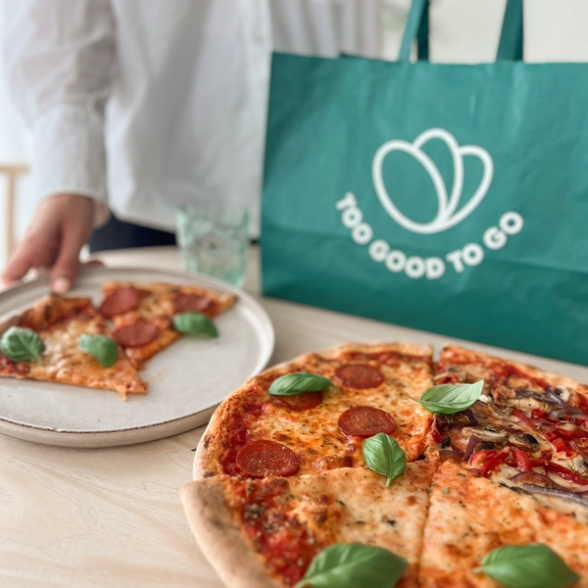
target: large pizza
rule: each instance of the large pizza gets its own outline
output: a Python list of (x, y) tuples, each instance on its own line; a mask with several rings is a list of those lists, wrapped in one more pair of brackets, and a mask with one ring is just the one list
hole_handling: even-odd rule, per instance
[(588, 387), (559, 375), (452, 346), (445, 349), (436, 365), (428, 345), (398, 344), (348, 345), (303, 356), (270, 369), (248, 381), (220, 405), (203, 436), (196, 453), (195, 480), (180, 490), (190, 525), (202, 550), (230, 588), (316, 588), (467, 587), (556, 588), (566, 586), (588, 587)]

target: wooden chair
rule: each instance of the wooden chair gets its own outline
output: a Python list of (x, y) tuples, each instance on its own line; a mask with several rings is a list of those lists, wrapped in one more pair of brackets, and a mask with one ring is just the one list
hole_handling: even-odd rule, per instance
[(8, 257), (12, 254), (16, 246), (15, 229), (15, 206), (17, 181), (19, 176), (28, 173), (29, 169), (26, 165), (11, 164), (9, 165), (0, 165), (0, 174), (6, 175), (7, 179), (6, 210), (6, 218), (5, 222), (7, 251)]

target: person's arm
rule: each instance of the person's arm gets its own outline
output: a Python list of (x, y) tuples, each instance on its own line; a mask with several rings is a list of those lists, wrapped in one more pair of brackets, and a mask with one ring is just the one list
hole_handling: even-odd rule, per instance
[(34, 150), (33, 173), (36, 197), (40, 200), (22, 242), (2, 273), (3, 282), (9, 283), (19, 280), (33, 267), (51, 266), (51, 287), (60, 294), (68, 290), (78, 270), (80, 249), (87, 241), (94, 227), (105, 221), (108, 215), (106, 201), (106, 171), (104, 137), (104, 109), (109, 94), (115, 63), (115, 24), (109, 0), (5, 0), (6, 31), (4, 45), (5, 62), (8, 81), (14, 100), (32, 130)]

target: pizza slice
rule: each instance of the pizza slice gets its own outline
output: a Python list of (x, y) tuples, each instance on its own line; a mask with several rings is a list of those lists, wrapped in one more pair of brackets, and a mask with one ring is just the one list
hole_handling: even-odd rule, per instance
[(583, 578), (573, 586), (580, 588), (588, 586), (588, 528), (573, 518), (542, 507), (532, 496), (500, 486), (487, 479), (475, 475), (456, 464), (448, 461), (442, 463), (434, 474), (429, 497), (430, 503), (424, 532), (423, 551), (420, 564), (421, 587), (428, 588), (485, 587), (489, 588), (499, 585), (483, 573), (474, 573), (475, 569), (480, 567), (485, 556), (494, 549), (504, 546), (520, 546), (532, 544), (544, 544), (558, 554), (572, 570)]
[(177, 313), (192, 312), (201, 313), (211, 319), (229, 307), (237, 300), (234, 295), (214, 292), (202, 287), (152, 282), (148, 283), (112, 282), (103, 283), (104, 299), (100, 307), (100, 311), (104, 317), (113, 321), (115, 328), (113, 336), (124, 349), (128, 358), (137, 369), (141, 369), (144, 362), (182, 336), (173, 326), (172, 319)]
[(384, 477), (364, 469), (344, 468), (293, 478), (266, 478), (262, 480), (248, 480), (222, 475), (190, 483), (183, 487), (180, 493), (191, 528), (201, 548), (226, 584), (234, 588), (267, 588), (290, 587), (302, 579), (312, 560), (330, 545), (353, 543), (380, 547), (406, 559), (408, 564), (397, 587), (416, 588), (423, 533), (428, 504), (427, 489), (430, 483), (431, 469), (425, 460), (408, 464), (406, 471), (386, 489)]
[(442, 459), (456, 460), (474, 473), (498, 483), (520, 488), (535, 495), (544, 503), (564, 513), (577, 512), (577, 516), (588, 523), (585, 509), (579, 508), (580, 494), (588, 494), (588, 387), (562, 376), (518, 363), (451, 346), (444, 350), (438, 363), (436, 380), (438, 384), (485, 381), (484, 390), (478, 401), (468, 410), (454, 415), (435, 415), (431, 436)]
[[(293, 361), (276, 366), (251, 379), (221, 404), (215, 413), (197, 450), (196, 463), (196, 477), (204, 477), (221, 473), (251, 477), (303, 475), (343, 467), (366, 466), (362, 455), (362, 445), (365, 439), (381, 432), (392, 436), (406, 455), (408, 461), (415, 461), (423, 451), (433, 415), (414, 401), (432, 385), (432, 349), (424, 345), (396, 343), (373, 345), (346, 345), (321, 352), (304, 355)], [(267, 391), (279, 377), (300, 372), (326, 377), (332, 384), (328, 389), (291, 395), (274, 395)]]
[(112, 365), (104, 368), (95, 357), (80, 350), (78, 345), (81, 335), (110, 335), (108, 324), (94, 308), (89, 298), (68, 298), (52, 295), (38, 300), (32, 307), (0, 324), (0, 337), (8, 332), (11, 327), (15, 327), (29, 330), (42, 341), (39, 359), (15, 361), (0, 351), (0, 375), (25, 379), (53, 381), (80, 386), (117, 391), (125, 401), (127, 394), (145, 394), (147, 386), (139, 377), (122, 350), (118, 347), (118, 356)]

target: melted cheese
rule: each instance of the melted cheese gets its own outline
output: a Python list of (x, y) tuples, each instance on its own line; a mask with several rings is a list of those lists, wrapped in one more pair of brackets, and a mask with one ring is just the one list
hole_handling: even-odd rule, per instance
[[(259, 396), (265, 400), (261, 413), (248, 420), (249, 440), (270, 439), (290, 447), (300, 458), (299, 474), (314, 473), (328, 468), (328, 460), (334, 464), (343, 463), (341, 458), (350, 457), (353, 465), (365, 465), (361, 451), (363, 438), (344, 435), (338, 428), (338, 419), (347, 409), (357, 406), (367, 406), (383, 410), (393, 417), (397, 427), (392, 434), (406, 454), (408, 461), (413, 461), (423, 452), (426, 436), (433, 416), (415, 401), (425, 390), (432, 386), (432, 378), (428, 366), (423, 362), (406, 361), (395, 367), (379, 365), (385, 377), (384, 383), (376, 388), (360, 390), (344, 387), (339, 390), (332, 388), (323, 393), (323, 402), (317, 407), (301, 411), (296, 411), (274, 404), (268, 394), (262, 391)], [(325, 361), (317, 356), (313, 361), (305, 361), (304, 369), (313, 373), (322, 375), (332, 380), (335, 371), (339, 364), (333, 361)], [(218, 425), (220, 431), (230, 428), (230, 422)], [(268, 385), (264, 383), (263, 388), (267, 389)]]
[(503, 545), (522, 545), (536, 542), (546, 544), (559, 554), (573, 570), (584, 578), (576, 587), (588, 588), (588, 533), (586, 527), (572, 518), (541, 507), (535, 499), (499, 486), (484, 478), (476, 477), (450, 462), (441, 463), (433, 477), (428, 518), (425, 527), (423, 553), (421, 561), (421, 587), (426, 588), (461, 588), (467, 586), (495, 586), (494, 582), (486, 577), (472, 573), (488, 552)]
[(79, 338), (83, 334), (99, 334), (104, 333), (104, 324), (100, 316), (86, 321), (71, 320), (56, 324), (45, 331), (40, 331), (39, 334), (46, 347), (43, 357), (43, 363), (30, 362), (30, 371), (28, 377), (33, 379), (57, 381), (74, 385), (113, 390), (119, 392), (124, 398), (127, 393), (146, 393), (146, 385), (140, 379), (128, 361), (119, 349), (119, 358), (110, 368), (105, 368), (92, 356), (81, 351), (78, 347)]

